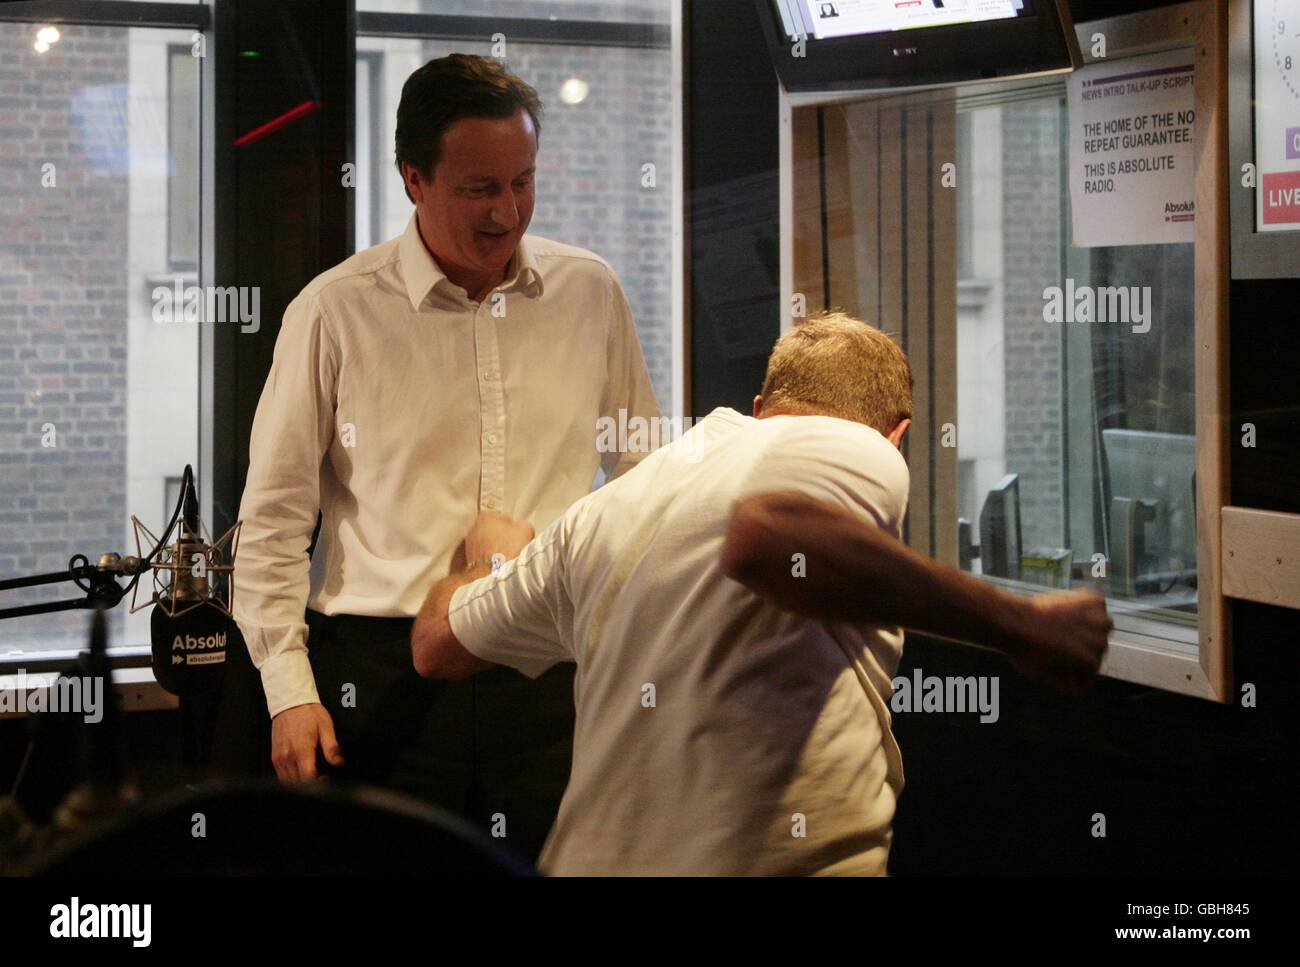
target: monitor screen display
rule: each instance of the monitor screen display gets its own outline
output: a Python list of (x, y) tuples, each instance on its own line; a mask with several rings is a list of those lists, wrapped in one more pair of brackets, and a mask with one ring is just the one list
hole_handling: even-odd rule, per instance
[(787, 36), (793, 40), (804, 37), (816, 40), (865, 35), (907, 29), (968, 24), (985, 21), (1012, 19), (1030, 14), (1028, 0), (775, 0)]
[(943, 85), (1064, 71), (1081, 60), (1066, 0), (754, 0), (778, 77), (787, 91), (832, 93)]

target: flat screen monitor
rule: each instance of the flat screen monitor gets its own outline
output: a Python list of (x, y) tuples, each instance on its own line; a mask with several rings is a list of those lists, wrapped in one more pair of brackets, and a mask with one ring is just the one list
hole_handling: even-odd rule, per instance
[(1020, 580), (1022, 547), (1018, 474), (1008, 474), (989, 492), (980, 515), (980, 557), (982, 574), (1013, 580)]
[(830, 92), (932, 85), (1067, 70), (1079, 61), (1072, 23), (1064, 0), (756, 0), (777, 73), (789, 92)]
[(1188, 577), (1196, 572), (1195, 439), (1193, 435), (1111, 428), (1102, 431), (1107, 467), (1108, 498), (1120, 497), (1143, 502), (1151, 511), (1145, 523), (1142, 544), (1156, 576), (1169, 580)]
[(787, 38), (795, 40), (802, 36), (818, 39), (861, 35), (889, 31), (1009, 19), (1027, 15), (1031, 0), (864, 0), (777, 0)]

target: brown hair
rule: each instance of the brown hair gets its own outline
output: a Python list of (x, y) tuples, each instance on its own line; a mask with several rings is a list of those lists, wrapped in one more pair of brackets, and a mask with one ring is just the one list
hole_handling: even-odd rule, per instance
[(463, 117), (507, 118), (522, 110), (528, 111), (540, 140), (542, 106), (536, 91), (494, 59), (475, 55), (456, 53), (427, 62), (410, 75), (403, 86), (396, 117), (395, 161), (400, 174), (403, 164), (411, 164), (424, 178), (431, 178), (440, 156), (442, 134), (456, 120)]
[(762, 392), (764, 410), (778, 406), (787, 410), (823, 412), (867, 425), (886, 435), (902, 420), (912, 417), (912, 372), (903, 350), (885, 333), (842, 312), (829, 310), (800, 322), (778, 340), (770, 356)]

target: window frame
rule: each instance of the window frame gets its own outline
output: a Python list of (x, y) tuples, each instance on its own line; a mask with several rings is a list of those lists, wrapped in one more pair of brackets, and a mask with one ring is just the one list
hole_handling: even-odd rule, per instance
[(670, 331), (672, 365), (671, 412), (680, 418), (689, 415), (690, 400), (686, 297), (685, 183), (687, 179), (683, 105), (685, 93), (683, 47), (686, 42), (682, 18), (682, 4), (673, 0), (669, 24), (626, 21), (598, 21), (420, 13), (399, 13), (359, 10), (355, 11), (356, 37), (419, 40), (460, 40), (483, 42), (499, 32), (515, 43), (667, 49), (670, 53), (670, 96), (672, 116), (672, 189)]
[[(180, 200), (175, 172), (169, 170), (166, 222), (167, 239), (166, 270), (168, 275), (194, 276), (198, 269), (199, 253), (202, 247), (201, 201), (197, 195), (193, 198), (196, 227), (193, 253), (175, 251), (174, 247), (176, 240), (174, 236), (181, 216), (177, 210)], [(193, 67), (193, 57), (190, 46), (172, 43), (167, 45), (167, 101), (168, 105), (167, 138), (169, 163), (174, 158), (177, 140), (175, 107), (176, 103), (174, 67), (177, 59), (186, 58)], [(200, 151), (202, 146), (200, 133)]]
[[(212, 15), (210, 3), (155, 2), (143, 3), (120, 0), (20, 0), (0, 6), (0, 22), (130, 28), (189, 29), (210, 42)], [(124, 711), (140, 711), (178, 708), (178, 698), (162, 689), (150, 670), (151, 653), (145, 645), (114, 648), (109, 655), (118, 699)], [(34, 680), (43, 682), (65, 669), (82, 649), (52, 649), (18, 658), (0, 659), (0, 678), (25, 670)], [(200, 262), (210, 239), (203, 209), (204, 182), (200, 173), (200, 216), (197, 242)], [(210, 76), (205, 69), (200, 81), (200, 104), (206, 101)], [(211, 142), (205, 139), (200, 121), (200, 161), (207, 155)], [(202, 437), (210, 410), (205, 411), (200, 397), (200, 433)], [(27, 713), (0, 713), (0, 719), (21, 718)], [(202, 512), (210, 516), (210, 506)], [(170, 76), (167, 82), (170, 96)], [(171, 128), (168, 132), (170, 149)]]
[[(218, 111), (214, 94), (233, 89), (232, 51), (238, 50), (240, 13), (245, 0), (207, 0), (203, 2), (128, 2), (124, 0), (20, 0), (0, 5), (0, 21), (37, 24), (186, 29), (200, 36), (204, 45), (199, 86), (199, 246), (197, 276), (199, 284), (230, 277), (238, 256), (231, 205), (218, 203), (217, 188), (235, 183), (235, 160), (230, 150), (219, 150), (237, 135), (229, 103)], [(670, 49), (673, 140), (671, 341), (673, 357), (672, 407), (680, 415), (688, 412), (684, 185), (687, 177), (684, 146), (683, 75), (685, 34), (681, 4), (672, 2), (669, 24), (360, 12), (350, 0), (331, 24), (355, 46), (355, 37), (368, 34), (481, 40), (500, 30), (520, 42), (626, 47), (657, 47)], [(224, 458), (238, 451), (239, 420), (251, 417), (254, 385), (242, 375), (253, 369), (260, 347), (250, 345), (241, 351), (230, 331), (205, 326), (199, 337), (199, 455), (197, 469), (201, 515), (216, 534), (230, 527), (237, 509), (240, 472), (237, 461)], [(52, 651), (24, 660), (0, 663), (0, 674), (22, 665), (30, 669), (61, 667), (70, 656), (66, 651)], [(113, 667), (148, 666), (148, 648), (132, 647), (113, 650)], [(351, 154), (351, 146), (332, 142), (342, 160)]]
[[(1127, 614), (1111, 636), (1102, 675), (1219, 702), (1231, 701), (1233, 688), (1229, 612), (1223, 589), (1220, 528), (1223, 508), (1228, 504), (1228, 347), (1227, 43), (1225, 10), (1211, 0), (1196, 1), (1075, 25), (1084, 63), (1091, 63), (1091, 37), (1104, 33), (1109, 61), (1178, 47), (1195, 49), (1197, 125), (1194, 140), (1197, 221), (1194, 256), (1195, 411), (1198, 597), (1195, 650), (1178, 648), (1154, 632), (1169, 625), (1138, 614)], [(894, 304), (882, 317), (905, 320), (901, 341), (914, 362), (916, 419), (912, 436), (926, 449), (909, 454), (913, 483), (906, 540), (919, 551), (956, 566), (957, 450), (937, 446), (938, 427), (956, 414), (955, 319), (930, 312), (911, 314)], [(798, 281), (810, 297), (821, 295), (821, 285), (807, 284), (810, 263), (829, 280), (827, 254), (832, 247), (823, 207), (820, 237), (809, 241), (807, 180), (821, 180), (810, 167), (808, 108), (823, 109), (852, 102), (899, 100), (899, 94), (787, 94), (778, 84), (780, 135), (782, 333), (793, 325), (793, 301)], [(904, 202), (903, 216), (915, 232), (945, 233), (944, 219), (926, 226)], [(902, 295), (881, 290), (881, 299), (927, 298), (924, 284), (910, 278)], [(962, 92), (1032, 85), (1032, 77), (1013, 82), (965, 85)], [(908, 178), (901, 191), (933, 191), (938, 173), (925, 180)], [(930, 284), (938, 285), (956, 274), (954, 266), (935, 266)], [(919, 270), (914, 249), (892, 253), (904, 266)], [(925, 104), (924, 88), (907, 92), (916, 104)], [(884, 132), (882, 115), (881, 145), (907, 132)], [(942, 136), (955, 142), (955, 131)]]

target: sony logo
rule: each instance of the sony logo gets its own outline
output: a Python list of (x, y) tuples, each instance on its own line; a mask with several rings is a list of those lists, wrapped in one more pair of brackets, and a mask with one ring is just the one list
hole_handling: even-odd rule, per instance
[(893, 48), (892, 51), (895, 56), (911, 56), (918, 53), (918, 47), (905, 47), (903, 48)]

